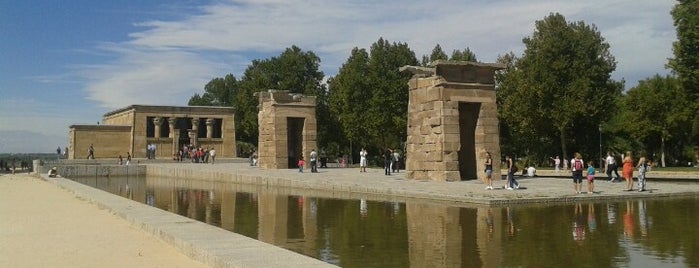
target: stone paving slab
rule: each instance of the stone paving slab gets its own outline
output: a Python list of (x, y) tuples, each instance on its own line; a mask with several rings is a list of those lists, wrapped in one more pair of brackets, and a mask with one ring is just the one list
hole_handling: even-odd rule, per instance
[[(244, 163), (204, 164), (194, 164), (190, 163), (174, 164), (148, 164), (147, 176), (184, 177), (177, 174), (198, 174), (188, 179), (241, 183), (274, 187), (287, 187), (305, 190), (315, 190), (339, 193), (354, 193), (356, 197), (362, 194), (373, 195), (385, 195), (401, 199), (405, 198), (452, 202), (466, 204), (489, 205), (523, 204), (528, 203), (553, 203), (598, 200), (608, 200), (661, 197), (673, 197), (699, 195), (699, 180), (691, 179), (699, 173), (685, 173), (690, 179), (682, 181), (649, 180), (646, 192), (625, 192), (625, 182), (610, 183), (603, 177), (595, 180), (595, 194), (575, 194), (572, 179), (556, 177), (518, 177), (522, 189), (512, 191), (503, 189), (485, 190), (484, 182), (475, 180), (452, 182), (442, 182), (406, 179), (404, 172), (394, 173), (389, 176), (384, 175), (383, 169), (368, 169), (366, 173), (360, 173), (357, 168), (321, 168), (318, 173), (311, 173), (305, 170), (303, 174), (294, 169), (273, 170), (250, 166)], [(504, 185), (504, 180), (496, 180), (493, 186), (500, 187)], [(583, 180), (583, 190), (587, 191), (587, 182)], [(638, 189), (635, 181), (633, 189)], [(647, 175), (653, 179), (652, 172)]]

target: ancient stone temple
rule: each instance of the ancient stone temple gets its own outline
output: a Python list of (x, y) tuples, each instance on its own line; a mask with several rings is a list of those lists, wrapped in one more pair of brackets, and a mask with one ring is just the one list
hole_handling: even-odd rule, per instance
[(125, 158), (128, 151), (135, 158), (146, 158), (147, 144), (155, 145), (155, 158), (172, 158), (179, 148), (186, 145), (192, 145), (204, 148), (214, 148), (218, 157), (236, 157), (235, 127), (234, 120), (234, 109), (230, 107), (176, 106), (162, 106), (132, 105), (105, 114), (101, 124), (93, 125), (71, 125), (69, 135), (70, 143), (68, 157), (72, 159), (86, 158), (89, 146), (93, 145), (95, 158), (115, 158), (120, 155)]
[(485, 153), (490, 152), (493, 158), (494, 179), (500, 179), (499, 172), (500, 158), (499, 132), (494, 81), (494, 72), (505, 67), (499, 64), (490, 64), (456, 61), (436, 61), (429, 67), (404, 66), (400, 71), (408, 71), (414, 74), (409, 83), (408, 127), (406, 167), (408, 179), (425, 179), (441, 181), (454, 181), (481, 178), (484, 174)]
[(318, 151), (316, 146), (317, 142), (316, 109), (316, 98), (312, 96), (307, 96), (280, 90), (271, 90), (256, 93), (259, 99), (259, 112), (258, 116), (259, 134), (258, 154), (259, 164), (262, 168), (275, 169), (295, 168), (301, 156), (309, 163), (311, 149)]

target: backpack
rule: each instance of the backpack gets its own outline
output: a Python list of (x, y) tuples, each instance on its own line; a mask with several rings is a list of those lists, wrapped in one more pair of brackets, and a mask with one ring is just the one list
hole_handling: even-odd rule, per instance
[(574, 167), (575, 171), (582, 171), (583, 169), (583, 164), (581, 160), (577, 160), (577, 158), (574, 163)]

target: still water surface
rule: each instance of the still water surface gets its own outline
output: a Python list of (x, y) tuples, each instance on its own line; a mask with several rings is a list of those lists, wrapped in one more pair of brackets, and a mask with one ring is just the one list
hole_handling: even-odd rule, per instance
[(699, 198), (648, 200), (539, 206), (474, 207), (458, 207), (435, 203), (337, 199), (328, 194), (300, 190), (177, 179), (149, 178), (78, 178), (74, 180), (106, 191), (269, 243), (343, 267), (699, 267)]

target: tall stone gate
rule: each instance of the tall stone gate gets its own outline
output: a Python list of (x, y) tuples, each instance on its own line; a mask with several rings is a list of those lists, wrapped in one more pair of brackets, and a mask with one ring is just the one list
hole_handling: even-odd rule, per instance
[(317, 152), (317, 129), (315, 112), (316, 108), (316, 97), (292, 93), (280, 90), (268, 90), (270, 91), (257, 93), (259, 100), (259, 112), (258, 116), (259, 134), (258, 159), (260, 167), (272, 169), (296, 168), (299, 157), (303, 156), (305, 160), (309, 163), (310, 153), (314, 148)]
[(494, 81), (494, 72), (505, 67), (503, 65), (456, 61), (436, 61), (429, 67), (404, 66), (400, 71), (408, 71), (414, 74), (409, 83), (409, 93), (406, 167), (408, 179), (425, 179), (441, 181), (454, 181), (484, 177), (485, 152), (490, 152), (493, 158), (494, 179), (500, 179), (499, 172), (500, 158), (499, 132)]

